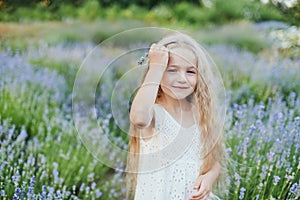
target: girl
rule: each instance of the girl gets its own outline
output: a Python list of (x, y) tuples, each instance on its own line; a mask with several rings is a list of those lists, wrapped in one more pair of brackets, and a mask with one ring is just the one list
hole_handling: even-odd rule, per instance
[(148, 65), (140, 86), (133, 100), (130, 112), (130, 118), (131, 124), (130, 128), (129, 153), (127, 161), (127, 170), (134, 173), (127, 173), (127, 199), (142, 200), (193, 200), (220, 199), (211, 192), (214, 184), (225, 172), (225, 153), (222, 141), (222, 126), (220, 114), (218, 107), (218, 95), (215, 78), (212, 72), (212, 64), (208, 56), (194, 40), (187, 35), (177, 34), (164, 38), (156, 44), (151, 45), (148, 55)]

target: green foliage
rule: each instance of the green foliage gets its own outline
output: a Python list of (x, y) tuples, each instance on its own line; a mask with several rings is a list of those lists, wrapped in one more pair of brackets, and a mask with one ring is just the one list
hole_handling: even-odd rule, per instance
[(219, 0), (215, 0), (211, 2), (213, 3), (211, 10), (211, 11), (207, 17), (209, 22), (210, 21), (216, 23), (222, 23), (226, 21), (230, 21), (243, 18), (243, 9), (247, 6), (245, 1), (243, 0), (238, 1), (232, 0), (226, 1), (226, 3), (223, 1)]
[(102, 10), (98, 1), (94, 0), (89, 0), (85, 2), (82, 7), (78, 9), (78, 16), (80, 19), (87, 20), (93, 20), (97, 18), (101, 17), (102, 13), (101, 10)]
[(77, 18), (78, 15), (77, 12), (75, 12), (77, 8), (74, 7), (74, 6), (67, 4), (62, 4), (59, 8), (57, 12), (58, 16), (61, 16), (62, 21), (63, 20), (69, 18)]
[(21, 7), (17, 8), (15, 12), (13, 14), (16, 16), (14, 17), (18, 17), (18, 21), (33, 21), (37, 20), (37, 19), (42, 21), (51, 20), (58, 20), (59, 18), (58, 16), (54, 15), (48, 7), (42, 4), (37, 4), (34, 9), (33, 9), (29, 7)]
[(230, 0), (225, 2), (221, 0), (213, 0), (212, 3), (212, 8), (210, 8), (208, 19), (213, 22), (218, 23), (223, 23), (227, 21), (230, 21), (240, 19), (246, 19), (254, 21), (275, 20), (283, 20), (283, 16), (281, 15), (279, 11), (274, 8), (267, 5), (265, 5), (258, 1), (254, 1), (240, 0), (238, 1), (234, 0)]
[(254, 21), (266, 21), (270, 20), (279, 21), (287, 21), (285, 22), (289, 23), (293, 20), (291, 18), (285, 15), (281, 15), (283, 14), (277, 9), (270, 5), (267, 5), (263, 6), (256, 6), (258, 15), (253, 17)]
[[(24, 84), (18, 88), (10, 88), (6, 87), (4, 88), (0, 88), (1, 95), (0, 110), (1, 110), (0, 114), (2, 118), (11, 120), (11, 123), (15, 124), (17, 129), (20, 131), (23, 125), (31, 136), (29, 137), (33, 137), (43, 130), (45, 130), (50, 122), (53, 118), (58, 112), (57, 108), (59, 105), (54, 101), (50, 98), (51, 92), (43, 89), (37, 86), (32, 85), (28, 84)], [(60, 127), (52, 127), (54, 132)], [(50, 121), (48, 121), (41, 119), (46, 119)], [(40, 135), (42, 138), (43, 136), (41, 133)]]
[(164, 4), (160, 4), (151, 9), (151, 11), (146, 15), (146, 19), (150, 22), (156, 21), (160, 23), (165, 23), (169, 21), (173, 20), (174, 16), (172, 9), (171, 8)]
[(263, 4), (259, 1), (237, 0), (229, 0), (225, 2), (221, 0), (210, 0), (211, 4), (205, 4), (201, 1), (168, 1), (163, 3), (154, 1), (139, 1), (133, 2), (125, 1), (119, 1), (115, 2), (107, 1), (87, 0), (89, 1), (80, 1), (59, 3), (58, 1), (51, 1), (51, 3), (40, 2), (38, 3), (32, 3), (33, 7), (29, 7), (22, 4), (19, 6), (12, 4), (13, 8), (9, 7), (5, 8), (0, 14), (1, 21), (48, 20), (61, 20), (78, 18), (82, 20), (95, 20), (100, 18), (115, 19), (134, 19), (145, 20), (151, 23), (158, 23), (166, 25), (175, 24), (185, 24), (197, 26), (200, 24), (221, 24), (233, 21), (244, 19), (252, 21), (279, 20), (288, 20), (298, 14), (293, 15), (282, 13), (276, 8), (268, 4)]
[(192, 5), (192, 4), (186, 2), (182, 2), (175, 5), (173, 10), (173, 14), (177, 21), (185, 21), (190, 24), (201, 23), (205, 22), (206, 17), (207, 18), (206, 14), (206, 9), (196, 5)]
[(294, 3), (293, 6), (289, 7), (288, 8), (285, 4), (285, 1), (275, 1), (274, 5), (272, 6), (274, 7), (282, 13), (282, 15), (286, 16), (286, 22), (291, 23), (293, 25), (299, 26), (300, 24), (300, 2), (299, 0), (297, 1), (286, 1), (290, 3), (292, 2)]
[(290, 19), (292, 23), (299, 26), (300, 24), (300, 2), (298, 1), (295, 6), (292, 7), (288, 9), (287, 10), (285, 13), (288, 17), (288, 19)]

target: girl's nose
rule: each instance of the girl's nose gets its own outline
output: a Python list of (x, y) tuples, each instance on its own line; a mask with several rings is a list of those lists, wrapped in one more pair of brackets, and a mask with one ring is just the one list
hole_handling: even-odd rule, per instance
[(176, 80), (180, 83), (185, 83), (187, 80), (184, 73), (179, 73), (178, 80)]

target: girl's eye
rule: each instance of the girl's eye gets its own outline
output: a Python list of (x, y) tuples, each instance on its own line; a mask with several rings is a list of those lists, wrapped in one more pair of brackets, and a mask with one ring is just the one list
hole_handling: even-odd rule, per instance
[(176, 72), (176, 70), (174, 69), (169, 69), (166, 71), (171, 72)]
[(190, 74), (195, 74), (197, 72), (190, 70), (186, 72)]

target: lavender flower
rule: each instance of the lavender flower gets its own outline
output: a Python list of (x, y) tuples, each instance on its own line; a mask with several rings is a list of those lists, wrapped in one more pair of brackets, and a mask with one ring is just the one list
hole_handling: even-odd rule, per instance
[(100, 198), (101, 197), (103, 193), (99, 190), (98, 189), (94, 192), (96, 192), (96, 198)]
[(94, 190), (96, 186), (96, 183), (94, 181), (91, 185), (92, 190)]
[(234, 176), (235, 181), (235, 185), (238, 186), (240, 185), (240, 180), (241, 178), (239, 174), (237, 173), (235, 173)]
[(297, 195), (299, 198), (300, 194), (300, 185), (299, 187), (298, 183), (294, 183), (291, 187), (290, 190), (291, 193)]
[(276, 185), (277, 185), (280, 180), (280, 177), (278, 176), (274, 176), (274, 180), (273, 184)]
[(239, 199), (244, 199), (244, 197), (246, 189), (243, 187), (240, 188)]
[(42, 195), (41, 196), (42, 200), (46, 200), (47, 196), (47, 188), (44, 184), (42, 187)]

